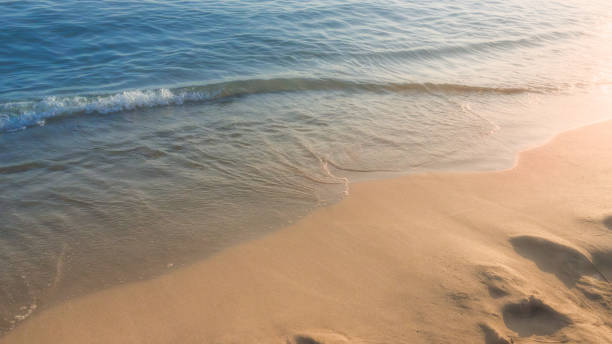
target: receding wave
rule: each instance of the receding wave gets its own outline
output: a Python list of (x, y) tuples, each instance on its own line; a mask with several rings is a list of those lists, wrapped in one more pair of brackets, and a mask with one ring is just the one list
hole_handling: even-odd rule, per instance
[(547, 90), (539, 88), (501, 88), (455, 84), (417, 83), (372, 83), (358, 82), (334, 79), (284, 78), (274, 79), (254, 79), (233, 81), (197, 86), (136, 90), (128, 90), (112, 94), (73, 96), (51, 96), (35, 100), (0, 103), (0, 132), (15, 131), (38, 125), (44, 125), (47, 119), (78, 114), (106, 114), (145, 108), (211, 101), (248, 95), (272, 93), (333, 90), (340, 91), (395, 92), (462, 93), (491, 93), (508, 95), (531, 92), (540, 93)]

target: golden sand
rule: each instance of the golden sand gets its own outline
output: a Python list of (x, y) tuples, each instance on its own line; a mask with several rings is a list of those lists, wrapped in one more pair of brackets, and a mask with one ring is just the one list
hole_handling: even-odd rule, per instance
[(544, 146), (521, 153), (516, 167), (502, 172), (418, 175), (352, 184), (350, 196), (336, 205), (320, 209), (294, 225), (257, 240), (234, 246), (208, 259), (152, 280), (121, 286), (84, 296), (40, 312), (1, 339), (2, 343), (291, 343), (303, 344), (362, 343), (558, 343), (612, 343), (612, 241), (612, 195), (612, 122), (608, 122), (565, 133)]

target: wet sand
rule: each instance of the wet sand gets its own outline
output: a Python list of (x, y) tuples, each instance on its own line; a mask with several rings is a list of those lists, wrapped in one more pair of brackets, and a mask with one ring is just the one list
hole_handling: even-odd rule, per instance
[(351, 184), (350, 195), (338, 204), (316, 211), (294, 225), (259, 239), (237, 245), (201, 262), (148, 281), (128, 284), (81, 297), (35, 314), (1, 339), (2, 343), (323, 343), (558, 343), (612, 343), (612, 241), (612, 121), (564, 133), (543, 146), (521, 153), (515, 168), (501, 172), (426, 174)]

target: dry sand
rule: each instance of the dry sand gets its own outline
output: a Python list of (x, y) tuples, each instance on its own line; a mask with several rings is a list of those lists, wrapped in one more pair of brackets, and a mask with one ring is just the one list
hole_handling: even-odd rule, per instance
[(256, 240), (233, 247), (204, 261), (152, 280), (121, 286), (82, 297), (38, 313), (2, 339), (2, 343), (291, 343), (303, 344), (362, 343), (612, 343), (612, 277), (612, 163), (612, 123), (603, 123), (560, 135), (547, 145), (521, 153), (515, 169), (488, 173), (430, 174), (352, 184), (350, 196), (338, 204), (316, 211), (293, 226)]

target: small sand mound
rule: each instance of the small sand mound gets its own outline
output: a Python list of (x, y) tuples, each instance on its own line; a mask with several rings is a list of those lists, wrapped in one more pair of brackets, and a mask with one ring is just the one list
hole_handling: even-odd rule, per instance
[(480, 327), (484, 334), (485, 340), (485, 344), (510, 344), (513, 342), (501, 336), (498, 332), (488, 325), (480, 322), (479, 327)]
[(523, 280), (516, 275), (516, 273), (504, 266), (486, 266), (484, 265), (477, 268), (477, 275), (479, 279), (487, 288), (489, 294), (492, 298), (496, 299), (508, 296), (514, 294), (520, 294), (517, 290), (524, 282)]
[(518, 333), (520, 337), (525, 337), (533, 335), (550, 335), (573, 322), (568, 317), (558, 312), (537, 298), (532, 296), (519, 302), (506, 304), (503, 309), (503, 318), (504, 322), (508, 328)]
[(612, 282), (612, 250), (607, 251), (598, 251), (592, 253), (593, 261), (594, 266), (596, 267), (598, 271), (607, 282)]
[(577, 282), (576, 287), (579, 290), (584, 294), (586, 298), (598, 304), (602, 307), (608, 312), (612, 312), (612, 285), (604, 281), (601, 281), (592, 277), (587, 277), (583, 277)]
[(509, 240), (518, 254), (535, 262), (538, 267), (543, 271), (555, 274), (568, 288), (572, 288), (583, 275), (593, 276), (598, 275), (602, 277), (596, 269), (591, 261), (582, 253), (576, 249), (547, 239), (535, 236), (518, 236)]

